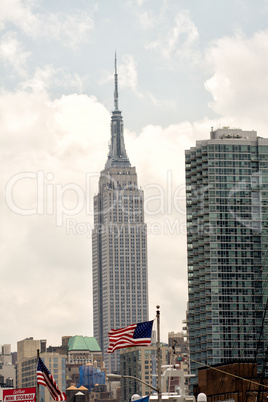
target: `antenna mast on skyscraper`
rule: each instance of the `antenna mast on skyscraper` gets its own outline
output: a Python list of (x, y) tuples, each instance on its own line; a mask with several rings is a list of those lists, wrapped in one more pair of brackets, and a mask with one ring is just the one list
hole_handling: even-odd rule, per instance
[(115, 53), (115, 70), (114, 79), (115, 83), (114, 98), (114, 106), (115, 110), (118, 110), (118, 79), (117, 70), (117, 66), (116, 51)]

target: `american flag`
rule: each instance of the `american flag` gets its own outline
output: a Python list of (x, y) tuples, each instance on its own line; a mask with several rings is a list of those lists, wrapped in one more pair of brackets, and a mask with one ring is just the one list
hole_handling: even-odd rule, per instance
[(110, 342), (109, 347), (106, 353), (113, 353), (117, 349), (136, 346), (147, 346), (151, 344), (151, 337), (153, 322), (154, 320), (130, 325), (124, 328), (118, 329), (117, 330), (111, 329), (109, 333), (108, 332)]
[(136, 399), (135, 402), (149, 402), (149, 394), (148, 396), (140, 398), (141, 399)]
[(43, 385), (47, 387), (52, 397), (55, 401), (63, 401), (67, 400), (66, 394), (65, 393), (60, 391), (52, 375), (47, 368), (40, 357), (39, 357), (37, 369), (37, 383), (41, 385)]

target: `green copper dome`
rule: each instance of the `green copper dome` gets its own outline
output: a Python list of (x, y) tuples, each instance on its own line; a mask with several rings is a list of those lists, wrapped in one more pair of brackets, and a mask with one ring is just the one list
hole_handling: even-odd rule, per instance
[(82, 336), (78, 336), (78, 335), (70, 338), (68, 342), (68, 350), (69, 352), (73, 350), (88, 350), (92, 352), (101, 352), (101, 350), (96, 338), (92, 337)]

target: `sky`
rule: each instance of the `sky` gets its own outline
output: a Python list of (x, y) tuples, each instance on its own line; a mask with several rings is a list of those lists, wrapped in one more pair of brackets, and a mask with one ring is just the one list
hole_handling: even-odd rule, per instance
[(161, 340), (166, 342), (168, 331), (181, 331), (187, 308), (187, 270), (185, 204), (184, 151), (194, 145), (197, 140), (208, 139), (211, 128), (231, 127), (257, 131), (260, 137), (268, 137), (268, 0), (56, 0), (0, 0), (0, 137), (1, 141), (0, 204), (1, 267), (0, 288), (0, 345), (11, 344), (14, 352), (19, 341), (28, 337), (47, 340), (47, 345), (61, 345), (61, 336), (76, 335), (93, 336), (92, 293), (91, 233), (93, 226), (92, 200), (98, 189), (98, 179), (107, 159), (114, 86), (114, 59), (116, 51), (119, 83), (119, 106), (124, 118), (126, 148), (131, 164), (137, 168), (138, 181), (145, 193), (145, 217), (148, 227), (149, 320), (156, 317), (156, 305), (160, 305), (160, 324)]

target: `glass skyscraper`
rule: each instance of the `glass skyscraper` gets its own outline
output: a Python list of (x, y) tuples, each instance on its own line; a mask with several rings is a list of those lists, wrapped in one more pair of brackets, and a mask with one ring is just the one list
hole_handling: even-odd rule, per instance
[(210, 365), (241, 361), (257, 361), (259, 371), (264, 369), (264, 351), (267, 347), (267, 337), (268, 323), (266, 314), (268, 267), (268, 140), (257, 136), (257, 132), (225, 128), (215, 130), (211, 129), (210, 139), (197, 141), (196, 146), (185, 152), (188, 267), (188, 311), (187, 315), (191, 369), (192, 374), (197, 374), (197, 369), (205, 364)]
[(109, 344), (108, 333), (111, 329), (121, 328), (131, 324), (148, 320), (147, 236), (144, 220), (144, 198), (143, 191), (138, 187), (136, 169), (131, 165), (126, 152), (124, 140), (122, 115), (118, 108), (118, 91), (116, 61), (115, 64), (115, 77), (114, 108), (111, 119), (111, 139), (108, 157), (104, 170), (100, 174), (98, 194), (94, 198), (94, 227), (92, 239), (93, 271), (93, 318), (94, 334), (103, 352), (107, 373), (120, 373), (120, 361), (119, 350), (110, 355), (106, 353)]

